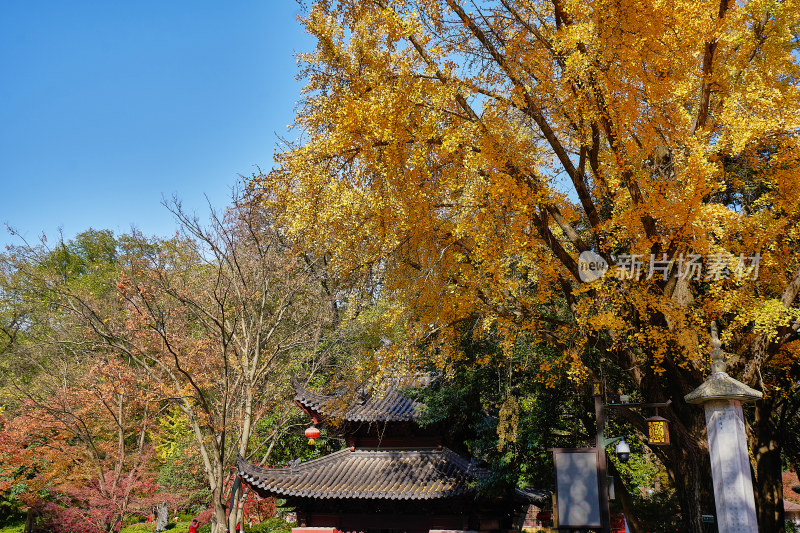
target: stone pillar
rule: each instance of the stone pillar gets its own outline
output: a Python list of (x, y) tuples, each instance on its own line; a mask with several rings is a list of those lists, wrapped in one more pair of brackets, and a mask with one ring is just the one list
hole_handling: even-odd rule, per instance
[(739, 400), (717, 400), (704, 403), (718, 525), (719, 533), (758, 533), (754, 497), (742, 406)]
[(742, 402), (761, 399), (762, 393), (753, 389), (726, 374), (726, 364), (722, 358), (721, 343), (718, 337), (716, 323), (712, 323), (712, 375), (696, 389), (685, 397), (686, 403), (703, 404), (705, 412), (715, 500), (719, 533), (758, 533), (755, 504), (742, 406)]

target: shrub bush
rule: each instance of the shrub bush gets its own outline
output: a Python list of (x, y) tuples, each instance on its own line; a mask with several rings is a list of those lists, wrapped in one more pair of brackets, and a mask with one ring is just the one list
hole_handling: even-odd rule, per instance
[(294, 522), (290, 523), (285, 521), (285, 519), (278, 517), (274, 517), (265, 520), (251, 528), (245, 525), (244, 532), (247, 533), (290, 533), (292, 528), (295, 524)]

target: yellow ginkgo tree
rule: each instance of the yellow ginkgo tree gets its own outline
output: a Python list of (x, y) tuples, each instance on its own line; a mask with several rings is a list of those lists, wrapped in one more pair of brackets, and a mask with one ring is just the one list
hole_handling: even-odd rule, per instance
[[(710, 486), (702, 410), (681, 400), (708, 375), (708, 326), (713, 319), (721, 324), (730, 374), (764, 391), (767, 398), (755, 407), (751, 445), (761, 528), (774, 531), (783, 514), (780, 479), (783, 430), (798, 401), (798, 326), (800, 183), (798, 56), (800, 5), (797, 1), (503, 0), (467, 2), (462, 0), (314, 1), (302, 21), (319, 42), (315, 51), (300, 56), (307, 84), (295, 123), (299, 141), (281, 147), (273, 172), (253, 177), (252, 185), (263, 191), (264, 205), (294, 242), (324, 256), (330, 269), (347, 283), (370, 283), (387, 303), (386, 321), (402, 322), (407, 342), (394, 348), (398, 358), (424, 344), (426, 362), (445, 367), (459, 360), (457, 338), (465, 323), (503, 338), (509, 351), (518, 337), (557, 348), (577, 384), (612, 368), (625, 375), (627, 392), (648, 401), (675, 401), (663, 414), (671, 420), (671, 446), (654, 449), (678, 490), (686, 531), (701, 531), (700, 514), (709, 511)], [(635, 426), (645, 428), (643, 420), (630, 416)]]

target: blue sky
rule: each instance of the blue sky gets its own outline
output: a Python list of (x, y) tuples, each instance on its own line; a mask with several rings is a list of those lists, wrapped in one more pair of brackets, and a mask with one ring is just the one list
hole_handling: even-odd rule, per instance
[[(160, 201), (177, 194), (185, 206), (201, 215), (207, 211), (206, 195), (215, 207), (224, 207), (239, 176), (270, 168), (278, 135), (286, 135), (303, 82), (294, 80), (298, 70), (294, 53), (313, 50), (315, 43), (296, 20), (301, 8), (292, 0), (160, 1), (139, 0), (135, 2), (8, 0), (0, 3), (0, 222), (15, 227), (31, 241), (44, 232), (51, 241), (60, 226), (68, 238), (90, 227), (126, 233), (133, 224), (147, 234), (168, 236), (177, 226)], [(16, 242), (2, 228), (0, 243)]]

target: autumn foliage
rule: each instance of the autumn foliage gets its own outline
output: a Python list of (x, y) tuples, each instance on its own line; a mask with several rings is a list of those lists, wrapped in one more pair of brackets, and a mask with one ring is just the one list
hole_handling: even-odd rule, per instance
[[(54, 516), (53, 529), (107, 531), (117, 517), (151, 512), (153, 504), (177, 504), (186, 511), (210, 508), (214, 531), (233, 531), (245, 512), (244, 501), (239, 493), (231, 510), (232, 465), (238, 456), (266, 458), (284, 431), (289, 374), (319, 363), (326, 350), (320, 345), (331, 324), (331, 295), (325, 292), (315, 261), (294, 255), (255, 204), (242, 199), (205, 225), (173, 203), (171, 208), (185, 231), (172, 239), (151, 239), (135, 232), (115, 238), (111, 232), (90, 231), (50, 249), (44, 239), (40, 245), (19, 245), (0, 257), (3, 347), (7, 372), (0, 387), (8, 414), (2, 433), (0, 492), (20, 510), (39, 521)], [(251, 444), (254, 426), (262, 417), (276, 413), (276, 432)]]
[[(406, 333), (393, 358), (413, 368), (430, 364), (443, 370), (464, 360), (459, 345), (463, 332), (500, 339), (500, 351), (510, 358), (519, 340), (560, 351), (559, 364), (531, 352), (528, 370), (539, 379), (555, 381), (566, 372), (576, 385), (609, 372), (621, 377), (612, 386), (649, 401), (674, 400), (669, 412), (674, 446), (652, 450), (666, 466), (680, 496), (686, 531), (700, 531), (702, 509), (711, 509), (702, 413), (681, 399), (707, 376), (708, 324), (720, 321), (731, 374), (764, 390), (769, 399), (758, 407), (752, 445), (762, 528), (774, 529), (780, 521), (780, 451), (786, 413), (797, 413), (797, 359), (793, 349), (800, 316), (795, 300), (800, 286), (798, 239), (800, 168), (797, 41), (800, 7), (794, 2), (533, 1), (464, 3), (456, 1), (315, 1), (303, 21), (318, 42), (315, 52), (300, 55), (307, 84), (295, 124), (300, 142), (287, 144), (276, 154), (277, 169), (251, 181), (292, 240), (325, 256), (332, 271), (356, 289), (376, 288), (389, 307), (384, 319)], [(580, 255), (585, 253), (610, 265), (609, 273), (592, 283), (582, 278)], [(631, 415), (629, 422), (644, 432), (643, 419)]]
[[(556, 436), (561, 444), (582, 430), (591, 437), (591, 419), (582, 415), (588, 381), (604, 380), (606, 395), (673, 404), (659, 413), (670, 421), (670, 445), (648, 450), (678, 499), (682, 532), (702, 532), (701, 514), (714, 514), (703, 411), (682, 399), (708, 376), (709, 323), (718, 322), (729, 374), (764, 392), (766, 398), (746, 411), (760, 529), (777, 532), (783, 517), (782, 467), (800, 465), (800, 306), (800, 151), (799, 6), (798, 1), (510, 0), (316, 0), (301, 19), (318, 46), (299, 57), (306, 88), (297, 109), (295, 139), (280, 146), (273, 170), (254, 176), (225, 213), (213, 213), (206, 225), (174, 202), (169, 205), (183, 229), (173, 240), (88, 231), (72, 242), (14, 246), (0, 257), (0, 382), (5, 413), (0, 434), (0, 491), (18, 506), (59, 517), (54, 527), (108, 529), (110, 519), (171, 496), (153, 482), (157, 468), (203, 480), (215, 532), (231, 530), (253, 503), (239, 498), (227, 513), (235, 456), (266, 460), (291, 424), (286, 408), (289, 373), (318, 371), (337, 349), (328, 333), (367, 310), (377, 316), (380, 353), (346, 369), (349, 375), (439, 370), (475, 409), (489, 409), (498, 422), (476, 447), (501, 462), (525, 454), (522, 438), (545, 450), (549, 439), (519, 425), (557, 413), (573, 426)], [(631, 409), (614, 422), (646, 439), (646, 418)], [(463, 417), (475, 425), (491, 417), (475, 412)], [(564, 421), (547, 419), (543, 433)]]
[(147, 394), (131, 369), (115, 360), (99, 360), (79, 366), (80, 373), (38, 377), (40, 395), (30, 388), (16, 410), (16, 417), (4, 420), (0, 433), (0, 452), (3, 476), (0, 491), (14, 494), (21, 506), (39, 514), (49, 530), (64, 532), (97, 533), (106, 531), (117, 517), (133, 514), (146, 515), (153, 506), (163, 501), (176, 502), (178, 495), (163, 491), (157, 484), (156, 464), (150, 444), (145, 441)]

